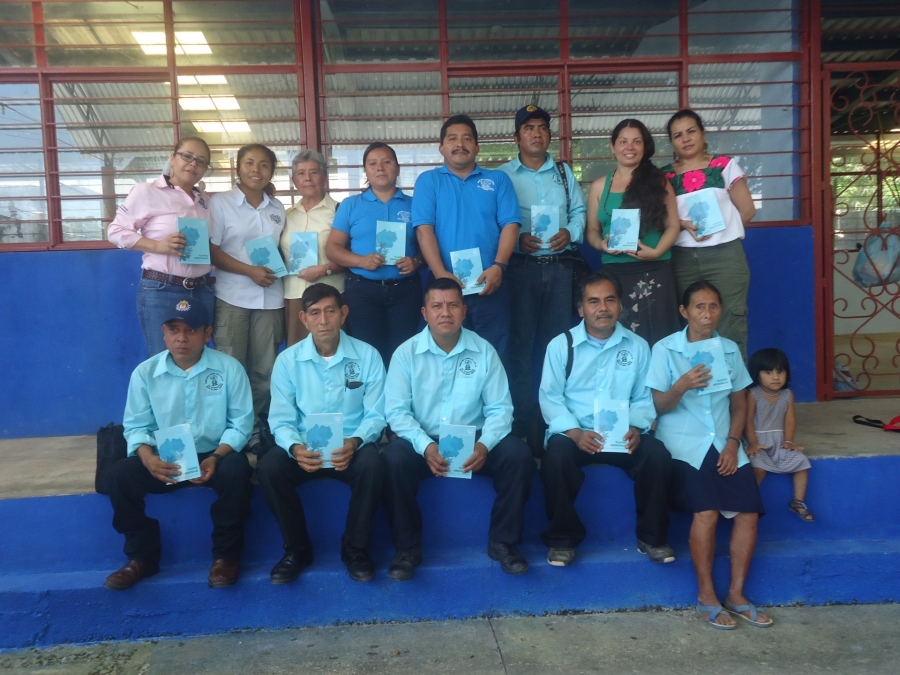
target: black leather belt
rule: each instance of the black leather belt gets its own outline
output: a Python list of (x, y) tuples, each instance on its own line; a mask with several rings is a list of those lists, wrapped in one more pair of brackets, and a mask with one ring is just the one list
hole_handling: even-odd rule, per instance
[(410, 274), (409, 276), (397, 279), (371, 279), (357, 274), (348, 270), (346, 276), (350, 278), (360, 280), (369, 283), (385, 286), (395, 286), (419, 278), (418, 275)]
[(515, 259), (521, 261), (541, 265), (560, 264), (566, 261), (561, 254), (556, 254), (540, 256), (520, 254), (514, 254)]
[(213, 286), (216, 282), (215, 276), (204, 276), (189, 278), (174, 275), (170, 275), (153, 270), (142, 269), (142, 278), (158, 281), (168, 284), (183, 287), (187, 290), (192, 290), (204, 286)]

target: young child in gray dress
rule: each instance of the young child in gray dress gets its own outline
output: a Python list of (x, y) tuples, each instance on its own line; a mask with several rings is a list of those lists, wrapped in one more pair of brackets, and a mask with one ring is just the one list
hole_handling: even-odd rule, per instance
[(793, 442), (796, 426), (793, 395), (788, 388), (790, 380), (790, 366), (786, 355), (778, 349), (769, 348), (756, 351), (749, 360), (749, 371), (754, 384), (749, 391), (746, 429), (745, 433), (747, 445), (746, 451), (758, 483), (762, 482), (768, 472), (793, 474), (794, 499), (788, 504), (790, 509), (806, 522), (813, 522), (814, 518), (805, 502), (810, 464), (803, 452), (804, 448)]

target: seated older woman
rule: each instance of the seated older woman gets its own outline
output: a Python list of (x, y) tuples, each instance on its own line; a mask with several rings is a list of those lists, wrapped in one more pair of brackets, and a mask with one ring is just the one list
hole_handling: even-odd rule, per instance
[(327, 192), (327, 169), (325, 157), (314, 149), (301, 152), (293, 158), (291, 175), (293, 184), (301, 196), (300, 202), (286, 211), (286, 224), (281, 234), (280, 245), (285, 260), (290, 260), (291, 234), (298, 232), (316, 232), (318, 245), (317, 264), (302, 269), (295, 275), (284, 276), (285, 307), (285, 329), (288, 348), (309, 335), (299, 317), (302, 294), (311, 283), (322, 282), (333, 286), (343, 293), (344, 289), (344, 268), (326, 257), (325, 248), (338, 204)]
[[(774, 622), (745, 598), (743, 590), (756, 542), (758, 518), (764, 511), (752, 469), (739, 441), (744, 428), (747, 406), (745, 388), (752, 383), (737, 345), (715, 333), (723, 309), (720, 292), (708, 281), (697, 281), (685, 290), (679, 311), (688, 323), (686, 328), (661, 340), (653, 347), (647, 384), (651, 389), (658, 417), (656, 436), (669, 450), (673, 458), (672, 502), (676, 509), (694, 514), (690, 535), (690, 549), (698, 584), (698, 611), (714, 629), (728, 630), (736, 629), (736, 622), (729, 614), (759, 628), (769, 626)], [(718, 601), (712, 578), (716, 525), (720, 513), (733, 521), (730, 549), (731, 581), (723, 607)], [(713, 363), (724, 358), (725, 363)]]

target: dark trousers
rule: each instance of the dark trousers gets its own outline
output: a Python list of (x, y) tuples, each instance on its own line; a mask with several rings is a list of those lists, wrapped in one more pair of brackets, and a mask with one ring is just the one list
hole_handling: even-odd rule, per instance
[[(536, 469), (534, 460), (528, 447), (522, 440), (510, 434), (500, 441), (488, 454), (485, 464), (475, 475), (492, 478), (497, 495), (492, 509), (489, 530), (489, 540), (502, 543), (518, 544), (522, 539), (525, 504), (530, 494), (533, 476)], [(433, 476), (423, 455), (419, 455), (408, 441), (399, 437), (383, 450), (385, 466), (385, 502), (391, 523), (393, 543), (397, 549), (421, 546), (422, 516), (416, 498), (420, 481)]]
[(506, 277), (510, 288), (514, 291), (510, 294), (511, 322), (515, 329), (511, 331), (509, 380), (514, 409), (514, 433), (518, 436), (524, 436), (533, 426), (535, 418), (540, 415), (533, 391), (533, 352), (536, 347), (542, 359), (549, 340), (572, 327), (572, 270), (570, 265), (560, 261), (559, 255), (540, 257), (514, 254), (510, 262)]
[(542, 540), (548, 547), (575, 548), (585, 539), (586, 530), (575, 509), (574, 503), (584, 481), (583, 467), (592, 464), (605, 464), (623, 469), (634, 482), (634, 494), (637, 518), (636, 531), (638, 539), (652, 546), (666, 545), (669, 520), (668, 498), (671, 476), (671, 456), (663, 444), (652, 436), (642, 434), (639, 446), (632, 454), (603, 452), (592, 455), (580, 450), (569, 437), (561, 434), (554, 434), (549, 438), (546, 454), (542, 459), (541, 468), (549, 525), (542, 535)]
[(418, 273), (393, 285), (383, 285), (363, 278), (347, 271), (344, 298), (349, 310), (350, 334), (374, 347), (381, 354), (386, 369), (393, 353), (400, 344), (418, 332), (422, 303), (421, 280)]
[(311, 480), (324, 479), (337, 479), (349, 485), (351, 492), (345, 530), (342, 539), (343, 548), (366, 548), (369, 544), (374, 513), (381, 498), (384, 475), (383, 463), (375, 445), (370, 443), (357, 448), (346, 470), (322, 469), (311, 473), (302, 469), (295, 460), (279, 447), (274, 448), (260, 459), (257, 468), (257, 475), (265, 500), (276, 519), (282, 532), (285, 550), (298, 553), (313, 549), (308, 534), (303, 506), (296, 488)]
[(509, 360), (510, 318), (510, 297), (508, 284), (505, 279), (493, 294), (484, 296), (476, 294), (464, 296), (464, 302), (467, 308), (467, 314), (463, 325), (476, 333), (491, 344), (497, 352), (504, 366), (508, 370)]
[[(161, 553), (159, 522), (145, 515), (145, 495), (150, 494), (162, 494), (197, 485), (186, 481), (175, 484), (166, 484), (152, 476), (138, 456), (130, 456), (115, 463), (110, 479), (110, 500), (114, 511), (113, 528), (125, 536), (124, 554), (129, 558), (151, 563), (159, 561)], [(214, 476), (203, 485), (214, 489), (218, 497), (209, 509), (212, 522), (213, 559), (233, 559), (239, 557), (244, 545), (244, 522), (250, 513), (250, 503), (253, 489), (250, 480), (252, 470), (243, 452), (232, 452), (218, 462)], [(198, 456), (201, 462), (212, 453), (203, 453)]]

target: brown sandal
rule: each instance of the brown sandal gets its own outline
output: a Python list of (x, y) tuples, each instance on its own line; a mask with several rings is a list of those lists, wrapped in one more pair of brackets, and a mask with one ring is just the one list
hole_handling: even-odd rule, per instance
[(796, 514), (803, 520), (806, 522), (814, 522), (815, 519), (813, 515), (809, 510), (805, 502), (795, 499), (789, 503), (789, 509)]

